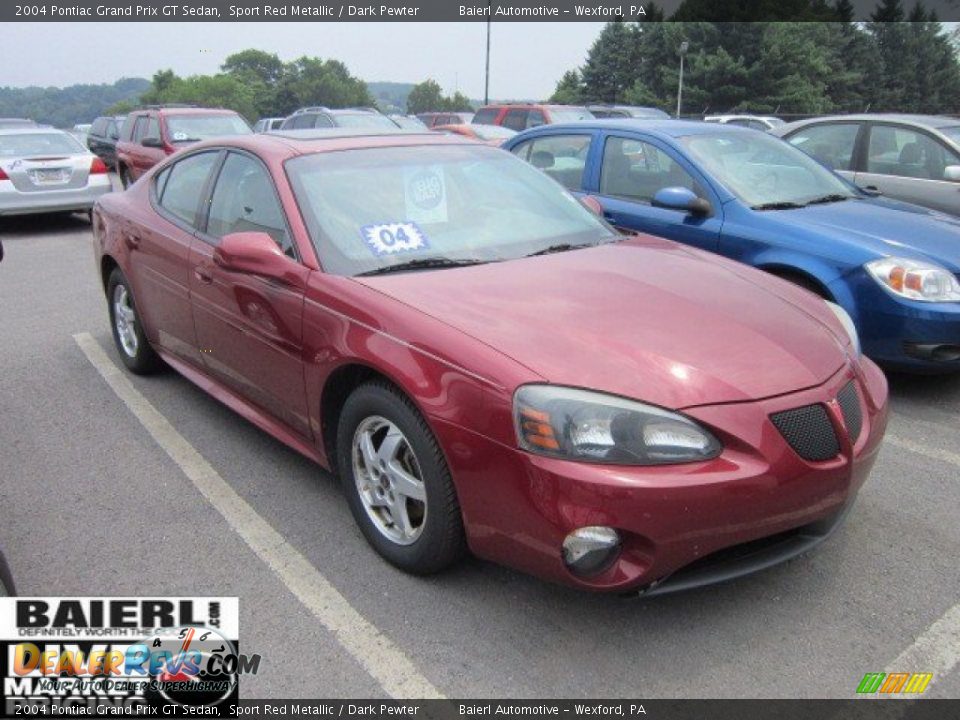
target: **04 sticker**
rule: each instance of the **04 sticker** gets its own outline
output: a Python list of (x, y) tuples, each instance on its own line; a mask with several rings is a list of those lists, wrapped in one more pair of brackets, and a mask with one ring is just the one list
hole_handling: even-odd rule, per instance
[(375, 255), (380, 256), (394, 255), (424, 249), (429, 247), (426, 236), (414, 222), (397, 222), (395, 223), (386, 223), (363, 226), (360, 230), (365, 241)]

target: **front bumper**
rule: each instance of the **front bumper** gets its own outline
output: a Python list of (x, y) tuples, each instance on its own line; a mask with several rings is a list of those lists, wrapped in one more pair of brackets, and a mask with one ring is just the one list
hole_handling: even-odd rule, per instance
[(960, 372), (960, 302), (935, 303), (914, 301), (898, 298), (885, 291), (863, 271), (847, 285), (840, 281), (831, 285), (829, 289), (854, 318), (858, 328), (864, 353), (888, 368), (918, 372)]
[[(584, 464), (533, 455), (480, 438), (459, 427), (444, 425), (440, 431), (442, 446), (455, 449), (450, 458), (471, 549), (477, 555), (557, 582), (595, 590), (663, 592), (729, 579), (778, 563), (817, 544), (836, 527), (853, 502), (876, 457), (887, 423), (887, 386), (882, 371), (867, 359), (858, 368), (843, 368), (823, 385), (791, 394), (753, 402), (691, 408), (684, 410), (719, 437), (725, 448), (719, 458), (703, 463), (643, 468)], [(863, 426), (855, 443), (851, 443), (837, 411), (832, 414), (841, 450), (837, 456), (824, 462), (807, 462), (794, 452), (768, 417), (773, 413), (817, 403), (836, 408), (836, 396), (853, 378), (857, 385)], [(616, 528), (623, 539), (620, 556), (608, 569), (592, 577), (576, 577), (565, 567), (561, 554), (562, 539), (575, 528), (598, 525)], [(765, 548), (744, 547), (745, 553), (714, 554), (766, 538)], [(677, 575), (672, 589), (668, 578)]]
[(10, 181), (0, 181), (0, 216), (62, 212), (83, 211), (90, 210), (100, 197), (112, 190), (108, 175), (104, 174), (91, 176), (86, 187), (62, 190), (48, 189), (25, 192), (18, 191)]

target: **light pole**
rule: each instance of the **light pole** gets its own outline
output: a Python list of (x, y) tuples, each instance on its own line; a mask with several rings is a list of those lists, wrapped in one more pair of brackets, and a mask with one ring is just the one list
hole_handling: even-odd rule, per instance
[(688, 50), (689, 44), (687, 41), (682, 41), (679, 47), (680, 65), (677, 100), (677, 108), (676, 115), (679, 120), (681, 114), (683, 82), (684, 64), (684, 57)]
[(490, 57), (491, 14), (492, 0), (488, 0), (487, 28), (486, 41), (486, 56), (485, 79), (484, 105), (489, 105), (489, 79)]

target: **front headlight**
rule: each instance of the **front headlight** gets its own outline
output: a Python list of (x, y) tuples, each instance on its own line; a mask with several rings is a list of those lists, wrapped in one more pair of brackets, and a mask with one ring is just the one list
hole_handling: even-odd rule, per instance
[(685, 416), (656, 407), (614, 396), (573, 388), (548, 385), (525, 385), (517, 391), (514, 398), (514, 414), (519, 446), (530, 452), (586, 462), (631, 465), (658, 465), (701, 461), (713, 458), (720, 454), (722, 446), (710, 433)]
[(829, 301), (825, 301), (827, 305), (844, 327), (850, 339), (854, 349), (856, 357), (860, 357), (862, 352), (857, 330), (851, 317), (844, 308), (837, 304)]
[(868, 262), (864, 266), (870, 274), (875, 279), (889, 292), (897, 296), (913, 300), (932, 302), (953, 302), (960, 301), (960, 284), (951, 272), (945, 269), (930, 263), (895, 257), (888, 257)]

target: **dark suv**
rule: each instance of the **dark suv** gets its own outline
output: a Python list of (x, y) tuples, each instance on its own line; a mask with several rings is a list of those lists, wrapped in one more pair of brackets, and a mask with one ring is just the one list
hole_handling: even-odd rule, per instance
[(299, 109), (285, 119), (280, 130), (323, 128), (327, 127), (396, 129), (400, 126), (384, 114), (372, 108), (354, 108), (332, 109), (322, 106), (313, 106)]
[(232, 110), (203, 108), (184, 106), (152, 106), (131, 112), (123, 126), (117, 148), (117, 169), (124, 187), (128, 186), (159, 161), (187, 145), (210, 138), (252, 133), (251, 128), (241, 116)]
[(87, 136), (87, 147), (95, 154), (101, 158), (108, 168), (115, 169), (117, 165), (117, 146), (126, 116), (102, 116), (95, 119)]
[(506, 127), (519, 132), (526, 129), (547, 124), (594, 119), (592, 113), (584, 107), (575, 106), (515, 103), (488, 105), (479, 109), (473, 117), (472, 124), (498, 125)]

